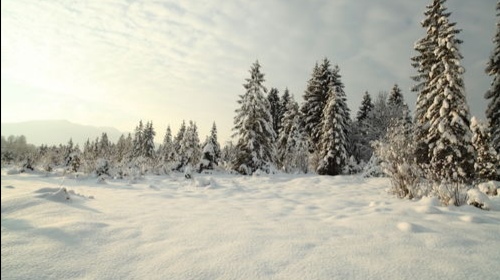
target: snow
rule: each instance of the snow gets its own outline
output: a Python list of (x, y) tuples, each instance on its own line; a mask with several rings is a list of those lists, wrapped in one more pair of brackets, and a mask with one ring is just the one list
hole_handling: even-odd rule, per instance
[(489, 195), (497, 195), (498, 191), (496, 190), (500, 189), (500, 181), (487, 181), (489, 182), (484, 182), (477, 185), (478, 189), (482, 192)]
[(487, 195), (481, 191), (477, 189), (471, 189), (467, 191), (468, 198), (467, 200), (467, 204), (472, 205), (473, 205), (482, 209), (489, 210), (490, 208), (490, 201)]
[(274, 175), (244, 176), (226, 174), (202, 175), (195, 172), (190, 180), (180, 173), (162, 176), (148, 176), (132, 184), (125, 180), (106, 180), (106, 184), (98, 184), (96, 178), (50, 176), (24, 173), (9, 175), (3, 168), (1, 180), (1, 276), (6, 279), (498, 279), (498, 263), (500, 253), (500, 196), (489, 197), (489, 212), (471, 206), (443, 207), (435, 197), (413, 201), (397, 199), (386, 192), (390, 183), (387, 178), (363, 178), (359, 176)]

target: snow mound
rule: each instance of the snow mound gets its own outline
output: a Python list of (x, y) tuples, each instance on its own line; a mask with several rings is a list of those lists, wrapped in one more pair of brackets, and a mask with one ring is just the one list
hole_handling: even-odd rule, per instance
[(498, 181), (488, 181), (490, 182), (486, 182), (478, 184), (477, 187), (480, 191), (488, 195), (493, 196), (497, 195), (498, 193), (497, 189), (500, 188), (500, 182)]
[(467, 223), (484, 223), (484, 220), (476, 216), (470, 215), (464, 215), (459, 217), (460, 220)]
[(94, 199), (94, 196), (87, 196), (77, 193), (73, 190), (69, 190), (65, 187), (55, 188), (48, 187), (46, 188), (42, 188), (35, 191), (35, 193), (36, 193), (40, 194), (36, 197), (45, 198), (53, 201), (64, 202), (72, 199), (72, 195), (74, 197), (78, 197), (86, 199)]
[(421, 206), (415, 207), (415, 211), (418, 213), (427, 214), (439, 214), (443, 212), (434, 206), (424, 205), (425, 206)]
[(47, 198), (47, 199), (60, 202), (64, 202), (70, 200), (70, 196), (66, 188), (64, 187), (60, 187), (62, 188), (44, 188), (37, 191), (35, 192), (40, 193), (39, 197)]
[(158, 187), (155, 185), (149, 185), (149, 188), (154, 190), (158, 190), (156, 191), (160, 190), (159, 187)]
[(416, 228), (414, 224), (406, 222), (401, 222), (397, 224), (397, 228), (401, 231), (404, 232), (416, 232)]
[(437, 208), (441, 205), (438, 198), (434, 197), (424, 197), (417, 202), (415, 203), (419, 205), (414, 207), (414, 211), (417, 213), (426, 214), (440, 214), (443, 212)]
[(471, 205), (484, 210), (488, 210), (491, 208), (491, 204), (489, 199), (487, 195), (479, 190), (474, 188), (467, 191), (468, 198), (467, 201), (467, 205)]
[(437, 197), (424, 197), (420, 199), (419, 203), (424, 205), (433, 206), (441, 206), (441, 203)]
[(8, 175), (16, 175), (21, 173), (21, 171), (20, 170), (16, 168), (13, 168), (6, 171), (7, 176)]

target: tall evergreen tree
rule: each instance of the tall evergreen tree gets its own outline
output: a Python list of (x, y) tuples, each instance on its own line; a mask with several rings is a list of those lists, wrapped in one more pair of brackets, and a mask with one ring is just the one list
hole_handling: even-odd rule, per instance
[(424, 13), (425, 18), (420, 25), (427, 31), (425, 36), (417, 41), (414, 48), (419, 54), (411, 58), (412, 62), (412, 66), (416, 69), (417, 74), (411, 78), (417, 83), (412, 87), (412, 91), (417, 92), (417, 99), (415, 113), (415, 127), (414, 136), (416, 145), (415, 150), (417, 162), (423, 166), (425, 166), (430, 163), (429, 148), (430, 143), (426, 143), (426, 138), (428, 133), (429, 121), (427, 113), (429, 108), (433, 102), (435, 93), (432, 89), (430, 74), (432, 66), (437, 63), (437, 58), (434, 51), (436, 49), (439, 36), (439, 19), (443, 16), (447, 17), (451, 13), (446, 13), (443, 4), (446, 0), (433, 0), (433, 4), (426, 6), (427, 10)]
[[(462, 41), (454, 37), (461, 31), (455, 28), (455, 23), (449, 22), (449, 14), (444, 6), (445, 0), (434, 0), (430, 18), (435, 18), (428, 27), (428, 33), (436, 33), (437, 37), (432, 37), (434, 40), (432, 52), (436, 58), (430, 69), (429, 76), (427, 98), (432, 97), (432, 102), (425, 113), (427, 130), (424, 138), (419, 140), (428, 145), (429, 149), (428, 157), (430, 158), (430, 174), (435, 180), (448, 183), (472, 183), (474, 172), (473, 166), (474, 162), (474, 150), (471, 143), (472, 135), (470, 129), (470, 115), (468, 106), (466, 102), (465, 93), (462, 75), (464, 70), (460, 63), (462, 56), (458, 49)], [(423, 125), (420, 121), (417, 125)]]
[(142, 156), (143, 138), (143, 134), (144, 128), (142, 120), (140, 120), (139, 124), (135, 129), (134, 137), (133, 142), (133, 157), (138, 158), (136, 157)]
[(127, 137), (125, 140), (125, 147), (124, 155), (129, 159), (131, 159), (133, 156), (133, 139), (131, 133), (128, 133)]
[(285, 88), (285, 90), (280, 100), (279, 115), (280, 125), (278, 129), (278, 132), (281, 131), (283, 120), (284, 115), (287, 110), (289, 101), (291, 97), (290, 93), (288, 88)]
[(411, 118), (409, 114), (409, 110), (408, 105), (404, 102), (404, 98), (401, 90), (397, 84), (396, 83), (389, 94), (387, 104), (390, 111), (390, 113), (392, 120), (401, 119), (409, 123), (412, 123)]
[(186, 130), (186, 124), (184, 120), (183, 121), (176, 135), (173, 140), (174, 150), (175, 151), (177, 155), (176, 157), (176, 161), (182, 165), (183, 160), (181, 155), (180, 154), (181, 144), (183, 140), (184, 135)]
[(98, 150), (99, 156), (103, 158), (108, 159), (111, 154), (111, 143), (108, 138), (107, 133), (103, 132), (99, 141), (98, 147), (99, 146)]
[(155, 149), (154, 138), (156, 134), (153, 127), (153, 123), (150, 121), (151, 122), (147, 122), (145, 127), (143, 131), (143, 137), (142, 142), (141, 155), (149, 159), (154, 159), (155, 153)]
[(121, 135), (116, 144), (113, 155), (113, 160), (115, 163), (119, 163), (128, 158), (130, 152), (132, 147), (132, 139), (130, 134), (130, 132), (126, 138), (124, 134)]
[(371, 97), (367, 90), (363, 96), (363, 99), (361, 105), (357, 114), (357, 119), (358, 123), (360, 123), (365, 120), (372, 109), (373, 109), (374, 105), (371, 98)]
[(370, 143), (373, 139), (368, 139), (368, 118), (374, 108), (374, 104), (372, 101), (371, 95), (366, 91), (363, 96), (363, 99), (359, 108), (356, 119), (350, 130), (350, 135), (349, 137), (351, 141), (350, 150), (350, 154), (354, 156), (354, 157), (358, 163), (365, 163), (369, 161), (372, 155), (373, 148)]
[(389, 94), (387, 104), (392, 107), (402, 106), (404, 103), (404, 99), (401, 90), (397, 84), (395, 84)]
[(284, 113), (282, 121), (282, 127), (279, 134), (278, 145), (278, 161), (280, 168), (287, 172), (295, 172), (299, 171), (305, 173), (308, 171), (308, 145), (306, 136), (302, 126), (302, 114), (300, 113), (299, 106), (292, 96), (287, 103), (287, 109)]
[(280, 108), (279, 91), (275, 88), (271, 88), (267, 96), (268, 101), (270, 106), (270, 113), (272, 118), (273, 128), (276, 135), (278, 134), (281, 120), (280, 119)]
[(231, 168), (231, 165), (235, 162), (237, 158), (237, 154), (236, 147), (233, 143), (232, 141), (228, 141), (224, 146), (222, 149), (221, 154), (221, 160), (223, 164), (226, 168)]
[(477, 181), (481, 182), (493, 180), (500, 180), (498, 172), (500, 172), (500, 162), (498, 156), (496, 152), (490, 144), (490, 134), (488, 128), (484, 123), (480, 123), (474, 116), (471, 121), (471, 128), (473, 135), (472, 142), (477, 153), (477, 157), (474, 166), (475, 172), (477, 177)]
[(347, 105), (342, 83), (340, 79), (339, 69), (337, 65), (332, 72), (332, 77), (330, 81), (327, 104), (324, 109), (323, 114), (322, 126), (319, 150), (320, 160), (317, 170), (318, 174), (323, 175), (338, 175), (342, 173), (346, 166), (349, 158), (348, 149), (349, 141), (348, 137), (350, 118), (350, 111)]
[(237, 158), (233, 164), (233, 168), (244, 174), (251, 174), (259, 169), (269, 171), (270, 166), (274, 163), (275, 150), (274, 141), (276, 135), (272, 126), (272, 117), (270, 113), (270, 106), (265, 94), (267, 91), (263, 84), (264, 80), (264, 75), (260, 70), (260, 65), (257, 60), (252, 66), (250, 70), (251, 77), (246, 79), (247, 83), (244, 84), (245, 92), (238, 101), (240, 108), (236, 109), (236, 116), (234, 120), (234, 133), (233, 137), (237, 137), (237, 143), (236, 145), (238, 153)]
[[(500, 153), (500, 20), (497, 20), (496, 27), (496, 34), (493, 41), (494, 43), (494, 49), (491, 55), (486, 68), (486, 73), (494, 78), (490, 88), (485, 95), (485, 98), (490, 100), (486, 112), (486, 116), (489, 122), (491, 134), (491, 139), (493, 147), (499, 155)], [(496, 5), (497, 17), (500, 17), (500, 0)]]
[(175, 155), (174, 145), (173, 142), (171, 129), (169, 124), (167, 128), (164, 138), (162, 146), (161, 145), (160, 156), (161, 160), (165, 163), (174, 161)]
[(200, 143), (197, 126), (193, 121), (189, 121), (189, 126), (185, 130), (184, 135), (180, 144), (180, 149), (179, 153), (181, 158), (181, 167), (185, 167), (189, 164), (193, 167), (197, 165), (201, 158), (201, 152)]
[(219, 165), (220, 160), (221, 156), (221, 152), (220, 145), (217, 139), (217, 130), (215, 122), (214, 122), (211, 130), (211, 134), (207, 138), (204, 143), (202, 149), (202, 162), (199, 168), (206, 169), (213, 169), (215, 165)]
[(316, 150), (321, 137), (321, 125), (323, 117), (323, 112), (327, 101), (330, 82), (332, 75), (330, 66), (330, 62), (326, 57), (320, 65), (316, 64), (313, 70), (312, 76), (308, 83), (304, 96), (304, 102), (301, 111), (304, 117), (304, 121), (305, 129), (308, 134), (311, 144), (311, 150)]

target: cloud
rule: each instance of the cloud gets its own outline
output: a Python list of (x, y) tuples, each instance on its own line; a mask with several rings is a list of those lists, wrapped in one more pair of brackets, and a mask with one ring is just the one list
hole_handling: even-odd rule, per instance
[[(192, 119), (198, 122), (201, 138), (208, 132), (214, 120), (218, 124), (221, 137), (227, 139), (231, 129), (238, 95), (243, 93), (243, 84), (252, 63), (257, 59), (261, 62), (268, 87), (277, 87), (282, 93), (286, 86), (300, 101), (315, 62), (327, 57), (335, 64), (339, 64), (353, 114), (357, 110), (365, 89), (374, 94), (381, 90), (389, 91), (394, 83), (400, 83), (411, 106), (415, 98), (409, 90), (413, 70), (410, 65), (413, 43), (423, 36), (424, 30), (419, 26), (426, 4), (415, 1), (383, 0), (379, 1), (297, 1), (118, 1), (48, 1), (20, 0), (2, 3), (2, 81), (11, 81), (6, 94), (28, 93), (21, 86), (53, 95), (50, 100), (78, 103), (79, 113), (59, 111), (60, 118), (77, 118), (89, 124), (106, 121), (122, 130), (132, 130), (140, 119), (153, 120), (160, 132), (170, 123), (174, 131), (182, 121)], [(476, 2), (457, 0), (448, 3), (454, 19), (463, 30), (460, 36), (465, 42), (463, 47), (464, 63), (467, 69), (466, 87), (475, 94), (484, 92), (490, 83), (483, 73), (484, 63), (492, 47), (491, 39), (494, 32), (494, 0)], [(485, 102), (469, 97), (475, 115), (484, 111)], [(2, 104), (2, 117), (31, 114), (20, 107), (5, 116), (3, 110), (7, 105)], [(44, 111), (39, 111), (35, 117), (43, 117)]]

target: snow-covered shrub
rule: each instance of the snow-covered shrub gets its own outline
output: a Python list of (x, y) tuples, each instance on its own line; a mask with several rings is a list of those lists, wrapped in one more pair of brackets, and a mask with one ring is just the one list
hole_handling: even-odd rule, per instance
[(387, 175), (383, 172), (383, 170), (380, 164), (381, 164), (380, 160), (376, 155), (372, 155), (372, 156), (369, 161), (365, 164), (362, 171), (363, 177), (369, 178), (370, 177), (383, 177)]
[(481, 183), (477, 185), (477, 188), (482, 192), (488, 195), (493, 196), (497, 195), (498, 193), (497, 189), (500, 188), (500, 181), (490, 181), (482, 183)]
[(464, 205), (467, 201), (468, 196), (468, 192), (471, 188), (471, 186), (464, 184), (456, 182), (446, 182), (444, 181), (440, 184), (435, 184), (433, 188), (433, 192), (440, 200), (444, 205), (452, 205), (459, 206)]
[(257, 177), (265, 174), (265, 172), (260, 169), (257, 169), (257, 170), (253, 172), (252, 176), (256, 176)]
[(96, 161), (95, 168), (95, 172), (97, 176), (108, 175), (109, 175), (109, 168), (110, 168), (108, 160), (101, 158), (100, 158)]
[(192, 169), (191, 165), (188, 164), (184, 169), (184, 177), (187, 179), (191, 179), (192, 177)]
[(22, 164), (21, 171), (22, 172), (33, 171), (34, 169), (34, 161), (31, 157), (27, 157)]
[(359, 164), (356, 160), (354, 156), (351, 156), (347, 162), (347, 165), (344, 167), (343, 174), (357, 174), (363, 171), (366, 164), (363, 160)]
[(248, 175), (252, 174), (252, 172), (251, 168), (250, 168), (246, 165), (245, 164), (241, 164), (238, 169), (237, 171), (242, 174), (244, 175)]
[(68, 171), (73, 172), (77, 172), (79, 169), (81, 165), (81, 161), (79, 153), (75, 152), (71, 152), (73, 153), (70, 153), (67, 159), (67, 161)]
[(471, 205), (484, 210), (489, 210), (490, 208), (490, 201), (487, 195), (480, 191), (480, 190), (474, 188), (467, 191), (467, 197), (468, 195), (467, 201), (467, 205)]
[(419, 168), (414, 159), (414, 146), (411, 137), (411, 125), (403, 120), (398, 120), (393, 122), (387, 131), (386, 135), (380, 140), (373, 142), (374, 154), (380, 159), (380, 165), (384, 173), (388, 175), (391, 179), (392, 185), (392, 192), (401, 198), (408, 198), (412, 199), (421, 195), (420, 189), (421, 173)]
[(473, 116), (470, 127), (473, 133), (472, 142), (477, 155), (474, 164), (474, 168), (476, 176), (476, 182), (483, 182), (493, 180), (500, 178), (499, 169), (500, 168), (498, 155), (492, 145), (490, 145), (491, 141), (491, 135), (489, 129), (487, 125), (479, 121)]

